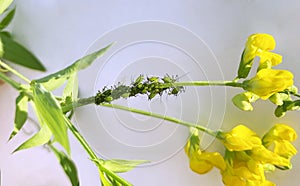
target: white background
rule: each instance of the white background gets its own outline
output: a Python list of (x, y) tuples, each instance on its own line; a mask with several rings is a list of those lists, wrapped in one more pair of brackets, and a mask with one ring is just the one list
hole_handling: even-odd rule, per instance
[[(198, 0), (134, 1), (113, 0), (109, 1), (89, 0), (84, 1), (76, 0), (45, 0), (41, 1), (33, 0), (18, 0), (16, 16), (10, 28), (15, 38), (30, 49), (40, 58), (47, 69), (47, 73), (53, 72), (66, 66), (84, 55), (89, 46), (103, 34), (117, 27), (137, 21), (152, 20), (166, 21), (180, 25), (192, 31), (204, 40), (209, 46), (217, 57), (225, 78), (229, 80), (235, 76), (241, 52), (247, 37), (251, 34), (261, 32), (272, 34), (277, 42), (276, 52), (283, 54), (283, 62), (278, 68), (287, 69), (293, 72), (295, 76), (295, 85), (300, 87), (299, 59), (300, 39), (299, 35), (300, 31), (300, 2), (295, 0), (291, 1), (271, 0), (218, 0), (208, 1)], [(46, 149), (39, 147), (14, 154), (9, 154), (29, 136), (21, 133), (13, 141), (7, 142), (8, 137), (13, 128), (14, 108), (14, 102), (17, 92), (7, 85), (1, 85), (0, 90), (0, 164), (3, 186), (16, 186), (20, 185), (31, 186), (61, 186), (70, 185), (53, 154), (49, 153)], [(207, 175), (197, 175), (189, 170), (187, 159), (182, 151), (168, 160), (153, 166), (139, 168), (121, 175), (135, 185), (175, 185), (222, 185), (221, 178), (218, 171), (214, 170)], [(226, 130), (239, 123), (247, 124), (260, 135), (261, 135), (275, 123), (287, 123), (296, 129), (300, 134), (299, 112), (288, 113), (284, 118), (276, 118), (273, 114), (274, 106), (267, 101), (260, 101), (254, 104), (256, 109), (252, 112), (246, 113), (235, 108), (230, 101), (232, 96), (241, 91), (234, 89), (227, 89), (226, 108), (222, 129)], [(72, 156), (78, 168), (81, 185), (86, 186), (100, 185), (97, 170), (76, 140), (71, 136)], [(266, 176), (278, 185), (298, 185), (300, 166), (300, 158), (297, 154), (292, 160), (294, 166), (292, 170), (283, 172), (279, 170)], [(19, 67), (17, 68), (30, 78), (42, 77), (43, 73), (32, 71)], [(25, 129), (30, 132), (35, 129), (32, 125), (28, 124)], [(299, 149), (300, 143), (298, 139), (294, 145)]]

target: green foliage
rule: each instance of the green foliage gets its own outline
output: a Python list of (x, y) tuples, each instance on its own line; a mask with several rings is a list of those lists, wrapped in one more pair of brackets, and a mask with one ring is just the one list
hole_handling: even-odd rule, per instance
[(276, 107), (278, 108), (276, 108), (274, 113), (276, 117), (283, 117), (286, 113), (288, 111), (300, 110), (300, 100), (296, 100), (294, 101), (291, 100), (287, 101), (283, 101), (283, 104), (278, 106)]
[(14, 0), (1, 0), (0, 3), (0, 14), (1, 14), (10, 6), (13, 1)]
[(50, 140), (52, 134), (47, 125), (43, 125), (39, 132), (37, 133), (29, 139), (20, 145), (14, 152), (16, 152), (20, 150), (26, 149), (38, 146), (45, 144)]
[(60, 163), (61, 166), (68, 177), (72, 185), (73, 186), (79, 186), (79, 180), (77, 171), (76, 166), (72, 160), (68, 157), (68, 155), (63, 152), (58, 150), (52, 145), (50, 145), (51, 150), (52, 150), (58, 159)]
[[(76, 62), (69, 66), (55, 73), (49, 75), (40, 79), (36, 80), (36, 82), (41, 83), (48, 91), (54, 90), (63, 85), (71, 76), (75, 74), (80, 70), (84, 69), (90, 65), (91, 65), (93, 61), (102, 56), (112, 45), (112, 43), (104, 48), (101, 49), (82, 58), (76, 61)], [(71, 84), (68, 89), (72, 89), (72, 86), (78, 86), (71, 83)], [(77, 81), (73, 81), (74, 84)]]
[(10, 10), (8, 14), (4, 17), (0, 23), (0, 30), (3, 30), (4, 29), (9, 25), (13, 18), (14, 17), (16, 8), (12, 8), (14, 9)]
[(67, 128), (65, 124), (64, 115), (58, 102), (54, 97), (52, 93), (48, 91), (40, 84), (33, 81), (31, 84), (31, 87), (33, 91), (33, 99), (36, 110), (36, 112), (40, 121), (39, 122), (48, 126), (54, 136), (54, 140), (61, 144), (68, 153), (69, 155), (70, 151), (69, 142), (67, 132)]
[(252, 67), (252, 66), (254, 59), (250, 59), (250, 61), (245, 61), (245, 57), (244, 56), (246, 55), (245, 52), (246, 49), (245, 49), (242, 54), (241, 57), (241, 59), (238, 70), (238, 74), (237, 78), (247, 78), (248, 74), (249, 74)]
[(122, 173), (127, 172), (131, 170), (137, 166), (141, 164), (148, 163), (150, 162), (146, 160), (124, 160), (116, 159), (112, 159), (110, 160), (106, 160), (103, 162), (103, 166), (113, 172), (118, 173)]
[(16, 102), (15, 120), (14, 123), (14, 129), (9, 139), (13, 138), (23, 126), (27, 119), (28, 115), (28, 97), (23, 94), (25, 93), (22, 93), (17, 97)]
[(19, 44), (19, 43), (15, 41), (10, 37), (9, 38), (6, 32), (0, 32), (0, 38), (2, 42), (3, 48), (3, 53), (1, 57), (4, 59), (17, 64), (33, 69), (43, 71), (47, 70), (45, 68), (37, 58), (27, 49), (23, 46)]

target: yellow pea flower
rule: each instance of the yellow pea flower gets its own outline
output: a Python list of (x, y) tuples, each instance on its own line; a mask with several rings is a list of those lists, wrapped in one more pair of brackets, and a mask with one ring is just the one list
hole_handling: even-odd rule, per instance
[(291, 142), (297, 139), (297, 134), (295, 130), (291, 127), (287, 125), (283, 124), (276, 124), (264, 135), (263, 139), (263, 143), (268, 146), (269, 146), (269, 143), (271, 143), (276, 140), (286, 140)]
[(276, 45), (275, 39), (271, 35), (262, 33), (257, 33), (259, 34), (254, 34), (248, 37), (245, 48), (242, 55), (241, 60), (238, 71), (238, 78), (246, 78), (248, 75), (251, 69), (253, 61), (256, 56), (259, 56), (261, 59), (261, 63), (264, 63), (270, 60), (273, 65), (273, 66), (281, 62), (281, 56), (277, 54), (274, 54), (270, 52), (267, 52), (274, 49)]
[(221, 170), (225, 170), (225, 162), (221, 154), (217, 152), (204, 152), (198, 151), (194, 153), (193, 153), (191, 157), (190, 158), (190, 169), (199, 174), (204, 174), (208, 172), (214, 167), (216, 167)]
[(233, 157), (229, 158), (230, 160), (226, 162), (226, 170), (221, 172), (222, 176), (223, 183), (227, 186), (238, 186), (242, 185), (247, 186), (260, 186), (275, 185), (267, 180), (266, 179), (264, 173), (264, 169), (263, 165), (250, 158), (245, 152), (233, 152)]
[(246, 48), (248, 48), (252, 46), (258, 48), (262, 50), (266, 50), (269, 51), (275, 49), (276, 45), (275, 39), (274, 39), (272, 35), (267, 34), (263, 33), (256, 33), (258, 34), (253, 34), (249, 36), (246, 44)]
[(297, 152), (296, 148), (289, 142), (293, 142), (297, 138), (297, 134), (293, 128), (287, 125), (283, 124), (276, 124), (275, 126), (271, 128), (269, 132), (265, 134), (262, 141), (263, 141), (264, 146), (269, 147), (274, 143), (273, 152), (287, 159), (289, 159), (297, 153)]
[(276, 93), (284, 90), (293, 85), (293, 74), (290, 72), (286, 70), (263, 69), (262, 69), (257, 73), (255, 77), (249, 80), (244, 81), (243, 84), (245, 85), (244, 89), (248, 91), (252, 92), (257, 95), (262, 99), (267, 99), (272, 95)]
[(217, 152), (201, 152), (200, 148), (199, 131), (193, 128), (190, 129), (191, 136), (188, 141), (185, 147), (185, 153), (186, 153), (190, 160), (190, 168), (195, 172), (200, 174), (204, 174), (208, 172), (214, 167), (216, 167), (220, 169), (220, 170), (224, 170), (225, 168), (225, 162), (221, 154)]
[(289, 159), (282, 157), (279, 155), (269, 150), (263, 146), (259, 146), (252, 149), (249, 153), (250, 156), (256, 161), (261, 163), (262, 164), (272, 164), (281, 167), (291, 168), (291, 164)]
[(238, 125), (229, 132), (224, 132), (220, 134), (223, 143), (226, 148), (230, 151), (239, 151), (250, 150), (254, 147), (259, 146), (261, 146), (261, 140), (257, 135), (257, 134), (245, 126), (243, 125)]

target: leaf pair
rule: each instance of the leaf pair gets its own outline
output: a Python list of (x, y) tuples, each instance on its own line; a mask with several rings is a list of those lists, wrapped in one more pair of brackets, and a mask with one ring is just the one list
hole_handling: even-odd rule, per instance
[[(70, 150), (69, 143), (67, 133), (67, 128), (65, 124), (64, 115), (58, 102), (54, 97), (51, 92), (47, 91), (43, 86), (33, 81), (31, 84), (31, 86), (33, 93), (33, 106), (34, 108), (41, 127), (40, 131), (33, 136), (18, 147), (14, 152), (20, 150), (42, 145), (49, 142), (53, 134), (54, 140), (60, 143), (69, 154)], [(20, 119), (15, 118), (15, 129), (12, 134), (10, 138), (12, 138), (21, 128), (24, 124), (27, 118), (27, 110), (25, 110), (26, 98), (21, 94), (17, 99), (16, 116), (21, 116)]]
[[(47, 70), (45, 68), (36, 56), (23, 46), (14, 40), (8, 32), (3, 31), (11, 22), (15, 14), (16, 10), (16, 8), (12, 8), (0, 22), (0, 56), (1, 58), (14, 63), (33, 69), (43, 71)], [(1, 0), (0, 3), (0, 14), (4, 13), (8, 8), (12, 2), (12, 0)]]
[[(63, 85), (67, 80), (63, 95), (63, 100), (71, 99), (71, 102), (77, 99), (78, 89), (77, 72), (89, 66), (96, 59), (104, 54), (108, 50), (111, 45), (109, 45), (102, 49), (80, 59), (68, 67), (55, 73), (40, 79), (31, 81), (29, 89), (24, 86), (16, 100), (15, 125), (14, 130), (11, 135), (10, 139), (16, 135), (23, 126), (27, 119), (28, 115), (28, 102), (32, 103), (39, 121), (41, 128), (38, 132), (18, 147), (14, 152), (25, 149), (49, 143), (53, 135), (54, 138), (54, 142), (58, 142), (66, 151), (70, 155), (70, 149), (66, 122), (67, 118), (63, 112), (60, 104), (51, 91), (56, 89)], [(58, 158), (65, 172), (74, 186), (79, 184), (76, 167), (69, 157), (63, 152), (56, 150), (52, 145), (51, 148)]]

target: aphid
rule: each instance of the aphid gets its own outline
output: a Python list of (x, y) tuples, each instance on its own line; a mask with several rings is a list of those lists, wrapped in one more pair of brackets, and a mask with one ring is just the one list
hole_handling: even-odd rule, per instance
[(143, 79), (144, 81), (144, 76), (143, 75), (139, 75), (138, 77), (133, 84), (135, 86), (141, 83), (142, 83)]
[(154, 82), (158, 82), (159, 78), (160, 77), (156, 77), (154, 76), (152, 77), (147, 77), (147, 80), (153, 83)]

